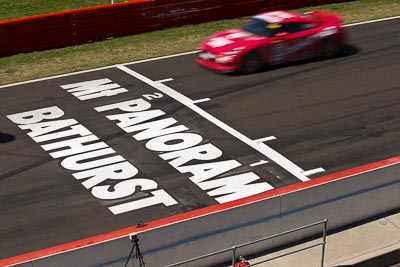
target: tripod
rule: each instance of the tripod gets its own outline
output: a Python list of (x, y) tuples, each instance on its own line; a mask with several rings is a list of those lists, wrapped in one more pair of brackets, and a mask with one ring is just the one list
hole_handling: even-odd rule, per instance
[(135, 248), (135, 258), (139, 260), (139, 267), (145, 267), (145, 263), (142, 255), (140, 250), (138, 242), (139, 240), (136, 235), (132, 237), (132, 242), (133, 244), (129, 255), (125, 264), (125, 267), (127, 267), (127, 265), (131, 257), (134, 250)]

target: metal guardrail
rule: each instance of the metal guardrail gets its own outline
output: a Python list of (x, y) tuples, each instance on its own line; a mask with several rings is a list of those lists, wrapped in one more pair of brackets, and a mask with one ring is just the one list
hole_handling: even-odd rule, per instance
[(263, 263), (279, 258), (283, 257), (299, 252), (316, 247), (321, 245), (322, 249), (321, 256), (321, 267), (325, 266), (324, 265), (325, 250), (326, 244), (327, 226), (328, 220), (326, 219), (321, 221), (320, 221), (290, 230), (273, 235), (252, 241), (228, 248), (217, 251), (207, 254), (193, 258), (183, 261), (168, 265), (165, 267), (173, 267), (210, 257), (223, 253), (231, 251), (232, 253), (232, 267), (234, 267), (235, 263), (236, 255), (236, 250), (240, 248), (258, 243), (288, 234), (306, 229), (312, 227), (319, 225), (323, 225), (322, 234), (322, 241), (316, 244), (311, 245), (271, 258), (249, 265), (254, 266)]

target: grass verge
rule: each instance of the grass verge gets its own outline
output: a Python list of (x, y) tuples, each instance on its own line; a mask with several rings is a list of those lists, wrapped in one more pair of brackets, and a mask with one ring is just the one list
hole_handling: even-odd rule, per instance
[[(198, 44), (207, 36), (220, 30), (240, 25), (244, 18), (216, 21), (195, 25), (190, 25), (158, 31), (123, 37), (98, 42), (63, 48), (23, 54), (0, 58), (0, 84), (5, 84), (83, 70), (154, 57), (195, 50)], [(345, 17), (345, 23), (350, 23), (393, 16), (400, 15), (400, 0), (358, 0), (349, 2), (319, 6), (316, 8), (336, 11)], [(298, 9), (302, 11), (308, 11), (316, 7)]]

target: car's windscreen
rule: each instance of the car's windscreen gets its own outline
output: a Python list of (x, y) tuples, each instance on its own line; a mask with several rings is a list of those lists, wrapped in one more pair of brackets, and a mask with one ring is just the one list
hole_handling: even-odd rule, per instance
[(270, 24), (263, 20), (255, 18), (252, 19), (252, 20), (242, 25), (242, 29), (251, 33), (268, 37), (274, 36), (278, 31), (277, 27), (269, 27)]

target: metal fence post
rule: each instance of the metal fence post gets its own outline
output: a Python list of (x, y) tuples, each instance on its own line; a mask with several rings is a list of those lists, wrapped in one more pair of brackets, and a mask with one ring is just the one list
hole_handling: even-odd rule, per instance
[(322, 248), (321, 263), (321, 267), (324, 267), (324, 259), (325, 253), (326, 241), (327, 229), (327, 225), (328, 221), (325, 219), (323, 223), (323, 235)]
[(233, 246), (232, 249), (232, 267), (234, 267), (236, 258), (236, 246)]

